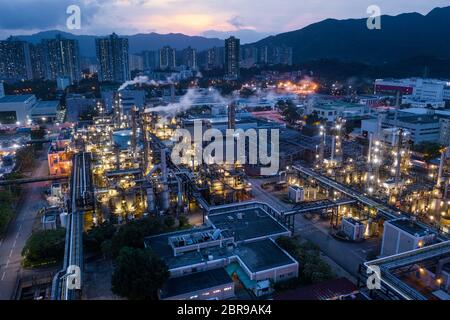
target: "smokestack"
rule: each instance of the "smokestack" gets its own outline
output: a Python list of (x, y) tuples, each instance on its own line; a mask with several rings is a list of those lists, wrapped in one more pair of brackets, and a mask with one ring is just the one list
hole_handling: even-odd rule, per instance
[(231, 102), (228, 106), (228, 129), (236, 129), (236, 107), (235, 102)]
[(170, 85), (170, 93), (171, 97), (170, 99), (171, 103), (175, 103), (176, 102), (175, 97), (175, 84), (172, 82)]
[(134, 153), (136, 152), (137, 140), (137, 132), (136, 115), (137, 111), (136, 106), (133, 106), (131, 109), (131, 125), (132, 129), (131, 144), (132, 152)]
[(443, 170), (444, 166), (446, 151), (446, 149), (442, 150), (441, 151), (441, 155), (439, 167), (437, 182), (436, 187), (439, 188), (440, 188), (442, 181)]
[(120, 147), (117, 143), (116, 145), (115, 143), (114, 148), (116, 159), (116, 170), (120, 170)]

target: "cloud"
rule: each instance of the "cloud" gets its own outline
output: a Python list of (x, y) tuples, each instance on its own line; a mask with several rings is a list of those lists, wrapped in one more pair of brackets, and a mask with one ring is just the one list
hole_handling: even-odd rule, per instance
[[(208, 30), (216, 30), (221, 32), (246, 30), (250, 29), (260, 33), (274, 34), (301, 28), (309, 24), (328, 18), (342, 19), (367, 17), (366, 9), (374, 0), (285, 0), (281, 1), (267, 0), (151, 0), (0, 0), (0, 33), (19, 34), (26, 30), (38, 31), (65, 27), (67, 5), (78, 4), (82, 10), (82, 32), (86, 34), (102, 34), (116, 30), (119, 34), (155, 31), (159, 33), (179, 32), (191, 35), (197, 35)], [(383, 14), (395, 15), (400, 13), (416, 11), (426, 13), (435, 7), (450, 5), (450, 0), (377, 0), (376, 4), (380, 6)]]
[(243, 21), (243, 18), (239, 16), (234, 16), (227, 20), (227, 22), (233, 26), (238, 30), (239, 30), (245, 27), (245, 25)]
[(7, 30), (24, 30), (47, 29), (55, 28), (65, 26), (68, 15), (66, 12), (68, 5), (78, 5), (81, 10), (82, 23), (91, 23), (93, 17), (99, 10), (104, 1), (86, 0), (81, 1), (67, 0), (16, 0), (12, 1), (4, 0), (0, 0), (0, 29)]

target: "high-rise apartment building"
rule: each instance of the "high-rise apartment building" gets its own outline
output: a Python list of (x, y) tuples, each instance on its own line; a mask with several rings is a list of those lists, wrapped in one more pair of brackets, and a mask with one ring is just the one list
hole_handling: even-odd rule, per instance
[(7, 80), (23, 80), (21, 79), (29, 80), (33, 78), (33, 74), (32, 69), (30, 51), (30, 46), (27, 42), (15, 40), (12, 38), (8, 38), (10, 39), (4, 41), (0, 41), (0, 78)]
[(236, 79), (239, 77), (240, 59), (240, 40), (232, 36), (225, 40), (225, 77), (229, 79)]
[(66, 77), (70, 78), (71, 82), (79, 81), (81, 76), (80, 65), (79, 50), (78, 41), (70, 39), (66, 39), (59, 35), (58, 35), (53, 39), (44, 39), (42, 42), (42, 49), (43, 59), (45, 66), (45, 79), (55, 80), (59, 77)]
[(166, 46), (162, 48), (161, 48), (159, 52), (160, 54), (160, 69), (166, 70), (167, 69), (174, 69), (176, 66), (176, 51), (175, 49), (170, 47), (171, 46)]
[(99, 80), (101, 81), (124, 82), (130, 79), (129, 56), (129, 44), (127, 38), (121, 38), (116, 34), (114, 33), (106, 38), (96, 39), (96, 52), (99, 65)]
[(197, 69), (197, 54), (196, 50), (190, 47), (184, 49), (182, 53), (183, 64), (189, 68), (193, 70)]

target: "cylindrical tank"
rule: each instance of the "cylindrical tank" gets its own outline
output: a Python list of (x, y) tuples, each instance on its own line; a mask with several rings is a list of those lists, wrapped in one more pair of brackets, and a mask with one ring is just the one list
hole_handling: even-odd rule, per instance
[(60, 215), (61, 226), (64, 228), (67, 228), (68, 220), (68, 213), (66, 212), (62, 212)]
[(155, 197), (152, 186), (146, 189), (147, 199), (147, 211), (151, 213), (154, 213), (156, 209), (155, 204)]
[(132, 131), (127, 129), (128, 130), (125, 130), (115, 131), (112, 136), (113, 142), (114, 144), (118, 145), (121, 150), (125, 150), (126, 149), (131, 145)]

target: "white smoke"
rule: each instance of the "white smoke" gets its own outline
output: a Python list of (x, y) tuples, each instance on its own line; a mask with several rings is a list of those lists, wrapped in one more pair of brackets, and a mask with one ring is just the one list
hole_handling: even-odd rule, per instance
[(155, 86), (159, 84), (159, 83), (153, 80), (148, 80), (150, 79), (146, 76), (137, 76), (139, 77), (135, 77), (133, 80), (127, 81), (120, 86), (118, 90), (119, 91), (121, 91), (128, 87), (129, 85), (144, 84), (153, 85)]
[(173, 73), (173, 74), (168, 77), (167, 77), (165, 81), (156, 81), (152, 79), (150, 79), (146, 76), (138, 76), (136, 77), (132, 80), (124, 82), (119, 88), (118, 91), (121, 91), (125, 89), (129, 86), (132, 85), (141, 84), (145, 84), (155, 86), (173, 84), (176, 82), (176, 73)]
[[(145, 112), (155, 112), (161, 114), (165, 116), (169, 116), (173, 117), (180, 113), (188, 110), (201, 98), (205, 97), (205, 92), (200, 90), (191, 88), (192, 89), (188, 89), (187, 93), (181, 97), (179, 102), (174, 103), (170, 103), (169, 105), (150, 108), (145, 109)], [(210, 101), (222, 104), (227, 105), (232, 101), (224, 97), (214, 88), (208, 88), (206, 93)]]

